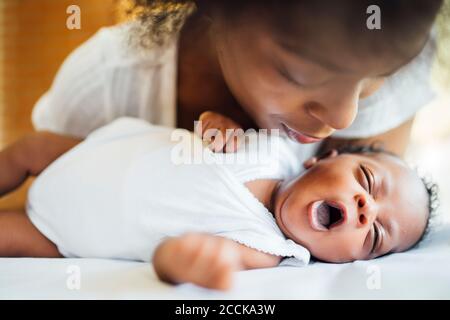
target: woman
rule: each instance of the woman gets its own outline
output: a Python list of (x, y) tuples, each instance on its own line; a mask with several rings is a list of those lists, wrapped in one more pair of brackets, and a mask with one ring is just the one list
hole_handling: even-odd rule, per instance
[[(145, 119), (153, 123), (193, 129), (194, 122), (205, 110), (223, 114), (244, 128), (280, 129), (298, 142), (294, 147), (303, 149), (302, 156), (307, 157), (321, 145), (326, 148), (344, 143), (382, 141), (388, 150), (402, 154), (407, 144), (414, 113), (431, 99), (432, 93), (427, 81), (433, 50), (430, 31), (442, 0), (384, 0), (374, 1), (358, 0), (282, 1), (224, 1), (214, 0), (196, 1), (196, 10), (192, 1), (165, 1), (135, 0), (141, 21), (103, 29), (69, 56), (59, 71), (51, 88), (38, 102), (33, 112), (33, 122), (36, 128), (83, 137), (93, 130), (121, 116), (133, 116)], [(367, 27), (368, 7), (375, 4), (381, 9), (381, 29), (372, 30)]]

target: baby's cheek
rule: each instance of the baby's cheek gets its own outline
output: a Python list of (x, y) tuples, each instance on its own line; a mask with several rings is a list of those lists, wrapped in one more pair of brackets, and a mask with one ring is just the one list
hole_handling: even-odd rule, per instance
[(336, 241), (337, 245), (341, 247), (341, 256), (344, 262), (358, 260), (363, 258), (364, 239), (361, 234), (352, 232), (347, 232), (343, 237), (341, 242)]
[(357, 235), (348, 233), (341, 232), (330, 232), (327, 237), (318, 243), (311, 251), (312, 254), (322, 260), (329, 262), (340, 263), (354, 261), (362, 258), (361, 254), (362, 242)]

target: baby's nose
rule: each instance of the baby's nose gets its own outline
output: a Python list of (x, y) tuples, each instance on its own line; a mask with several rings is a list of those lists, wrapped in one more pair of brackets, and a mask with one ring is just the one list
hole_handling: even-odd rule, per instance
[(373, 204), (369, 201), (367, 199), (363, 194), (355, 196), (357, 220), (356, 222), (358, 227), (363, 227), (370, 223), (374, 220), (376, 213), (375, 215), (375, 210)]

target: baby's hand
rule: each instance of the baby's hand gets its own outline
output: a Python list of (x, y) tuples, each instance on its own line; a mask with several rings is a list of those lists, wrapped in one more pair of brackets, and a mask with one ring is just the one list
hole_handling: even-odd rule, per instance
[(190, 282), (208, 288), (226, 290), (232, 285), (232, 273), (240, 268), (240, 257), (239, 252), (236, 248), (235, 243), (228, 239), (207, 234), (199, 233), (190, 233), (183, 236), (169, 239), (161, 244), (157, 249), (153, 258), (154, 267), (158, 277), (162, 280), (174, 283)]
[(229, 118), (217, 113), (209, 111), (206, 111), (200, 115), (199, 120), (195, 128), (196, 134), (206, 141), (210, 142), (209, 146), (212, 151), (217, 152), (236, 152), (238, 149), (244, 135), (243, 129), (235, 122)]
[(169, 239), (162, 243), (156, 250), (153, 259), (154, 268), (159, 278), (162, 280), (174, 283), (190, 282), (208, 288), (226, 290), (232, 285), (232, 272), (241, 269), (241, 258), (234, 242), (228, 239), (207, 234), (199, 233), (191, 233), (178, 237)]

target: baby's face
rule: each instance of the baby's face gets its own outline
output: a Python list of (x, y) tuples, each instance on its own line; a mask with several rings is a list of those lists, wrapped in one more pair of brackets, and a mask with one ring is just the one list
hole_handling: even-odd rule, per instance
[(424, 230), (428, 216), (428, 197), (422, 182), (413, 171), (406, 167), (399, 159), (385, 154), (344, 154), (321, 160), (301, 176), (282, 184), (276, 194), (274, 211), (277, 223), (287, 237), (309, 249), (313, 256), (327, 262), (343, 262), (370, 259), (392, 252), (405, 251), (417, 242)]

